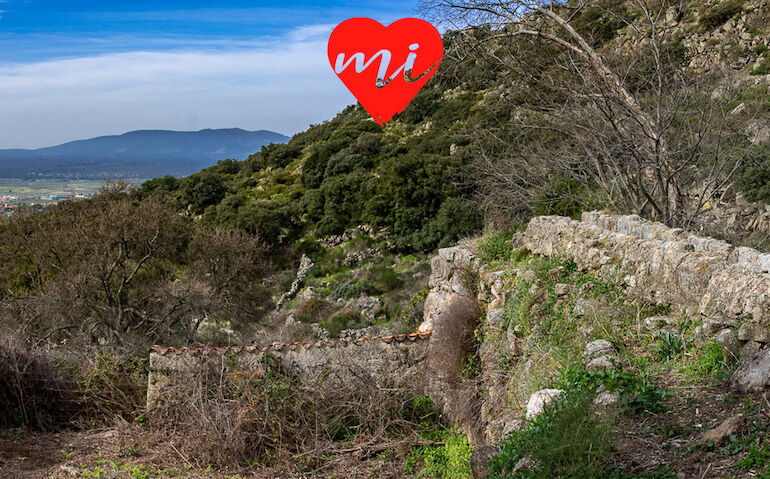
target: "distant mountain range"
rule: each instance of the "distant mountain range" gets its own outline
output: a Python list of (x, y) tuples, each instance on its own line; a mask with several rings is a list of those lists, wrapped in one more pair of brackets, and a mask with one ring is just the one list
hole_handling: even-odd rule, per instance
[(194, 173), (223, 159), (231, 158), (242, 160), (268, 143), (284, 143), (290, 140), (287, 136), (267, 130), (251, 131), (233, 128), (229, 129), (206, 129), (194, 132), (157, 130), (139, 130), (123, 134), (69, 142), (61, 145), (32, 150), (24, 149), (0, 149), (0, 177), (15, 178), (80, 178), (102, 179), (109, 176), (122, 176), (128, 178), (148, 178), (167, 175), (184, 176)]

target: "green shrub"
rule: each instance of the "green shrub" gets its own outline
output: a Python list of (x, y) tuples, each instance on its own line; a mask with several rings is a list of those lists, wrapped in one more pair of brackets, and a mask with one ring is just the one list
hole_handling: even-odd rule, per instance
[(743, 170), (738, 179), (739, 186), (745, 197), (748, 201), (762, 201), (770, 203), (770, 160), (766, 160), (758, 164), (747, 167)]
[(378, 292), (382, 293), (386, 293), (392, 291), (396, 289), (401, 285), (401, 281), (397, 273), (391, 269), (386, 269), (378, 275), (374, 281), (375, 286)]
[(479, 243), (479, 251), (481, 255), (481, 259), (485, 262), (498, 261), (507, 261), (511, 258), (514, 251), (512, 241), (513, 232), (510, 230), (501, 230), (482, 237)]
[(421, 467), (415, 477), (420, 478), (453, 479), (467, 479), (471, 477), (470, 460), (473, 450), (466, 437), (456, 431), (447, 431), (442, 434), (444, 444), (437, 446), (422, 446), (414, 447), (407, 457), (406, 464), (406, 473), (411, 474)]
[(657, 331), (657, 342), (655, 346), (658, 357), (662, 360), (667, 361), (678, 359), (686, 352), (688, 347), (692, 342), (692, 338), (686, 337), (684, 332), (674, 332), (666, 330)]
[(707, 343), (699, 350), (691, 369), (697, 377), (702, 378), (708, 377), (718, 372), (726, 367), (722, 345), (714, 341)]
[(707, 30), (712, 30), (722, 25), (736, 14), (742, 11), (742, 7), (746, 0), (723, 0), (717, 5), (711, 8), (702, 14), (698, 21), (699, 25)]
[(567, 390), (571, 389), (594, 391), (602, 388), (608, 391), (617, 393), (627, 415), (634, 416), (664, 411), (666, 408), (663, 402), (668, 395), (667, 391), (656, 386), (653, 380), (647, 375), (624, 370), (588, 371), (581, 367), (572, 367), (563, 371), (557, 384), (559, 388)]
[(182, 180), (181, 189), (183, 199), (187, 202), (195, 213), (202, 214), (206, 207), (217, 204), (224, 198), (227, 193), (228, 189), (222, 176), (216, 173), (208, 172), (205, 170)]
[[(603, 458), (609, 451), (613, 434), (608, 421), (600, 417), (593, 408), (594, 390), (575, 388), (564, 393), (551, 404), (538, 416), (528, 423), (523, 431), (511, 434), (502, 441), (500, 452), (489, 463), (490, 479), (517, 478), (537, 478), (548, 479), (561, 477), (593, 479), (601, 476), (605, 469)], [(522, 470), (512, 473), (513, 469), (522, 458), (528, 458), (539, 464), (535, 470)]]
[(770, 73), (770, 55), (765, 49), (761, 55), (762, 60), (759, 65), (753, 68), (750, 73), (752, 75), (764, 75)]

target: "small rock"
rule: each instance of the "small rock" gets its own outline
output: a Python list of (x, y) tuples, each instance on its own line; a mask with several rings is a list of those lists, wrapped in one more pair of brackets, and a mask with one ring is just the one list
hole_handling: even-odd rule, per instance
[(559, 395), (563, 393), (563, 390), (557, 389), (543, 389), (532, 394), (527, 402), (526, 419), (531, 420), (541, 414), (546, 406), (552, 403)]
[(588, 315), (596, 315), (601, 309), (601, 303), (597, 300), (585, 298), (579, 298), (576, 302), (573, 308), (573, 312), (572, 313), (573, 317), (578, 318)]
[(513, 235), (512, 240), (512, 244), (514, 249), (522, 249), (524, 246), (524, 233), (522, 232), (518, 232)]
[(604, 408), (614, 407), (618, 404), (620, 399), (619, 400), (619, 395), (605, 391), (598, 394), (592, 403), (596, 406)]
[(741, 428), (744, 422), (744, 418), (743, 414), (738, 414), (725, 420), (718, 426), (705, 432), (701, 438), (701, 442), (708, 445), (719, 446), (729, 440), (730, 436), (735, 435)]
[(327, 329), (320, 325), (316, 323), (311, 323), (310, 327), (315, 337), (320, 340), (325, 340), (329, 338), (329, 333)]
[(736, 322), (722, 318), (716, 317), (718, 318), (708, 318), (699, 326), (695, 330), (695, 337), (701, 341), (707, 341), (715, 336), (719, 332), (726, 328), (734, 326)]
[(582, 358), (587, 361), (606, 355), (615, 355), (616, 349), (613, 343), (607, 340), (596, 340), (589, 343), (585, 346), (585, 351)]
[(676, 323), (676, 318), (669, 316), (654, 316), (644, 319), (644, 326), (647, 330), (654, 331), (659, 330), (672, 325)]
[(613, 362), (614, 357), (607, 355), (592, 359), (586, 365), (586, 370), (591, 371), (602, 371), (609, 370), (617, 368), (614, 360)]
[(473, 479), (481, 479), (486, 478), (489, 473), (488, 465), (491, 459), (498, 453), (499, 449), (493, 446), (483, 446), (479, 448), (475, 448), (471, 456), (471, 470)]
[(528, 269), (524, 270), (521, 274), (521, 279), (527, 283), (531, 283), (535, 281), (537, 277), (535, 270)]
[(503, 309), (491, 309), (487, 314), (486, 323), (489, 328), (495, 328), (502, 324), (502, 318), (504, 311)]
[(726, 363), (732, 362), (737, 359), (741, 348), (741, 343), (739, 340), (735, 331), (731, 329), (723, 329), (714, 337), (714, 341), (718, 343), (722, 346), (724, 359)]
[(741, 326), (738, 332), (738, 339), (742, 341), (754, 341), (764, 343), (770, 342), (770, 328), (767, 326), (752, 322), (744, 322)]
[(554, 290), (555, 294), (559, 295), (560, 296), (567, 295), (572, 290), (572, 286), (571, 284), (563, 283), (559, 283), (555, 285)]
[(747, 107), (746, 107), (745, 103), (741, 103), (735, 107), (730, 113), (730, 115), (736, 115), (741, 113), (745, 111)]
[(770, 384), (770, 349), (766, 348), (756, 353), (747, 361), (742, 363), (733, 374), (730, 380), (732, 388), (742, 392), (749, 392), (764, 391)]
[(743, 363), (750, 360), (753, 356), (761, 350), (763, 345), (761, 343), (754, 341), (748, 341), (741, 350), (739, 358), (739, 362)]

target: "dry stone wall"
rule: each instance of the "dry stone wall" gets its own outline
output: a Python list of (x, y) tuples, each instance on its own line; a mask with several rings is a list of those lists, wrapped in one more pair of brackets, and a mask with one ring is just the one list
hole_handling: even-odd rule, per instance
[(401, 383), (417, 375), (426, 356), (430, 331), (420, 333), (346, 340), (331, 340), (259, 346), (238, 346), (223, 348), (165, 348), (154, 345), (150, 350), (150, 371), (148, 385), (147, 409), (151, 412), (171, 408), (185, 399), (201, 371), (211, 368), (228, 373), (240, 371), (259, 372), (262, 355), (272, 354), (302, 380), (333, 388), (338, 381), (351, 382), (371, 379), (383, 386)]
[(699, 314), (707, 318), (744, 321), (738, 334), (743, 341), (769, 342), (768, 327), (770, 323), (770, 255), (745, 247), (735, 247), (723, 241), (698, 236), (654, 222), (647, 221), (635, 215), (619, 216), (595, 212), (583, 213), (582, 221), (556, 216), (534, 217), (521, 238), (521, 244), (534, 253), (546, 255), (563, 255), (574, 260), (580, 267), (595, 269), (608, 273), (616, 269), (622, 273), (629, 292), (639, 297), (658, 303), (667, 303), (690, 314)]

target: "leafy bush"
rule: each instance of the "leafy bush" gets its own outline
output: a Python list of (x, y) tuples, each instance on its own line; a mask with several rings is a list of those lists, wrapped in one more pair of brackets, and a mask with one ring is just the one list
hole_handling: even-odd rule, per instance
[(501, 230), (482, 237), (479, 243), (479, 251), (481, 255), (481, 259), (485, 262), (498, 261), (506, 261), (510, 259), (513, 252), (512, 235), (512, 231), (508, 230)]
[(662, 402), (668, 395), (667, 391), (656, 386), (651, 378), (644, 374), (636, 374), (626, 370), (586, 371), (583, 367), (577, 368), (572, 367), (563, 371), (557, 384), (558, 387), (567, 390), (571, 389), (594, 391), (603, 388), (610, 392), (617, 392), (627, 414), (633, 416), (664, 411), (666, 406)]
[(695, 358), (692, 363), (687, 365), (686, 370), (688, 373), (696, 378), (703, 379), (713, 375), (725, 369), (727, 365), (724, 359), (724, 353), (721, 344), (712, 341), (705, 344), (696, 351)]
[(216, 173), (204, 171), (200, 173), (196, 174), (182, 180), (181, 190), (183, 199), (187, 202), (195, 213), (202, 214), (206, 207), (219, 203), (226, 195), (228, 189), (222, 176)]
[(686, 351), (688, 347), (692, 342), (692, 338), (686, 337), (684, 332), (674, 332), (666, 330), (657, 331), (657, 342), (655, 346), (659, 358), (663, 360), (668, 361), (680, 358)]
[[(566, 391), (533, 420), (529, 422), (523, 431), (509, 435), (502, 442), (500, 451), (489, 463), (490, 479), (517, 478), (548, 478), (561, 477), (593, 479), (601, 476), (605, 468), (603, 458), (608, 453), (612, 439), (612, 431), (607, 421), (599, 416), (593, 407), (594, 391), (575, 388)], [(538, 465), (532, 470), (522, 469), (513, 474), (513, 469), (522, 458), (528, 458)]]
[(746, 199), (750, 201), (763, 201), (770, 204), (770, 160), (766, 160), (760, 164), (751, 166), (744, 169), (739, 178), (738, 183)]
[(386, 293), (393, 290), (397, 289), (402, 283), (397, 273), (391, 269), (386, 269), (378, 275), (374, 282), (376, 288), (379, 293)]
[(470, 460), (473, 449), (464, 435), (456, 431), (447, 431), (441, 434), (444, 444), (437, 446), (415, 446), (406, 458), (406, 474), (412, 474), (422, 465), (415, 478), (458, 479), (467, 479), (471, 477)]
[(736, 14), (742, 11), (745, 0), (723, 0), (715, 6), (709, 9), (700, 16), (698, 23), (700, 26), (707, 30), (712, 30), (722, 25)]

